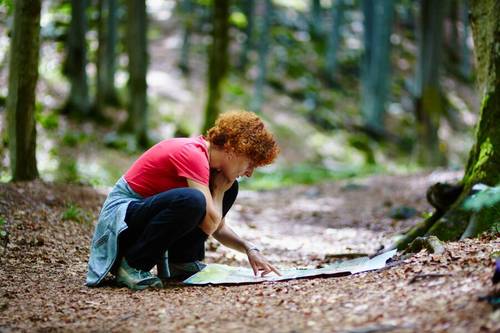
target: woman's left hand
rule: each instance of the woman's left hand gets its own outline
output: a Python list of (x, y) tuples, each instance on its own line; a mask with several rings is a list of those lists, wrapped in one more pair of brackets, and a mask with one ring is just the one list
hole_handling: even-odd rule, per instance
[(258, 250), (254, 249), (251, 249), (247, 251), (248, 260), (254, 272), (255, 276), (258, 276), (259, 272), (262, 277), (271, 272), (273, 272), (280, 276), (282, 276), (278, 269), (271, 264), (264, 258)]

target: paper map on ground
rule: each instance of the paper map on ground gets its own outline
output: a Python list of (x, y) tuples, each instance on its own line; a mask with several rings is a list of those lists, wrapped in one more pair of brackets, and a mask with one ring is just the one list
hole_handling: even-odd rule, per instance
[(209, 264), (201, 271), (183, 281), (186, 284), (195, 285), (218, 284), (239, 284), (258, 283), (268, 281), (279, 281), (310, 277), (319, 276), (341, 276), (384, 268), (387, 260), (394, 256), (397, 250), (392, 250), (372, 258), (367, 257), (363, 257), (331, 264), (325, 267), (314, 269), (300, 269), (302, 268), (280, 270), (283, 276), (272, 275), (264, 277), (255, 277), (251, 268), (235, 267), (219, 264)]

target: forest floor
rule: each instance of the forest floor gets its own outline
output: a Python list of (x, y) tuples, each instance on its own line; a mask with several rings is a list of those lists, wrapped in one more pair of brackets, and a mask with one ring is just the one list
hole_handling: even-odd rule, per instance
[[(116, 286), (111, 278), (99, 289), (84, 286), (89, 246), (94, 222), (105, 194), (87, 186), (55, 184), (37, 181), (28, 183), (0, 184), (0, 216), (4, 221), (3, 231), (7, 232), (0, 250), (0, 332), (35, 331), (58, 331), (235, 332), (494, 332), (500, 330), (500, 312), (478, 298), (495, 291), (490, 279), (493, 271), (492, 253), (500, 249), (500, 240), (490, 235), (478, 239), (447, 243), (445, 254), (435, 255), (423, 251), (411, 257), (399, 257), (388, 267), (382, 270), (335, 278), (318, 278), (265, 283), (254, 285), (193, 287), (171, 282), (164, 289), (135, 292)], [(394, 236), (421, 219), (420, 215), (432, 209), (425, 201), (425, 189), (434, 182), (459, 179), (459, 173), (441, 171), (403, 176), (373, 176), (361, 179), (259, 192), (242, 191), (227, 220), (243, 237), (260, 245), (265, 255), (279, 267), (316, 267), (353, 253), (372, 253), (382, 244), (389, 244)], [(210, 241), (208, 245), (207, 261), (236, 265), (247, 265), (243, 257)], [(404, 206), (415, 208), (417, 215), (404, 221), (389, 217), (391, 210)]]

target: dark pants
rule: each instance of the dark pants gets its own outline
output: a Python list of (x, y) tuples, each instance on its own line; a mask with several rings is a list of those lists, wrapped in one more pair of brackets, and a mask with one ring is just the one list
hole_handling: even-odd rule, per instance
[[(145, 271), (151, 270), (156, 264), (162, 260), (164, 253), (168, 249), (169, 262), (177, 263), (203, 260), (205, 255), (205, 242), (208, 237), (199, 227), (205, 216), (206, 210), (206, 200), (201, 191), (191, 188), (177, 188), (137, 201), (131, 202), (128, 207), (125, 219), (128, 228), (120, 234), (119, 241), (120, 257), (124, 256), (131, 267)], [(238, 184), (236, 180), (231, 188), (225, 192), (223, 200), (223, 216), (225, 216), (233, 204), (238, 194)]]

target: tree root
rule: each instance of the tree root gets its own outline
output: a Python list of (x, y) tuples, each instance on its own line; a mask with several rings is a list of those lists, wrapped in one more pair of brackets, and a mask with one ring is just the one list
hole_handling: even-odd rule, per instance
[(431, 253), (440, 254), (444, 253), (445, 249), (442, 242), (435, 236), (430, 236), (428, 237), (418, 237), (410, 243), (404, 253), (416, 253), (420, 251), (425, 248)]
[(412, 228), (405, 234), (403, 238), (396, 242), (391, 248), (392, 249), (396, 248), (399, 250), (403, 250), (407, 248), (409, 244), (415, 240), (418, 237), (424, 236), (428, 231), (444, 214), (444, 213), (438, 210), (433, 215), (429, 217), (425, 220), (419, 223)]

